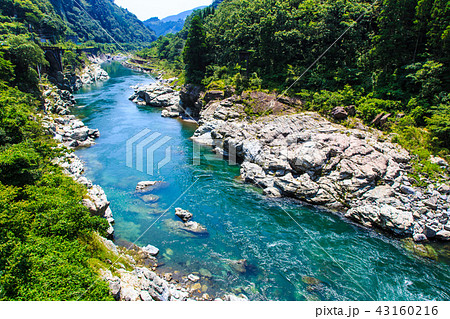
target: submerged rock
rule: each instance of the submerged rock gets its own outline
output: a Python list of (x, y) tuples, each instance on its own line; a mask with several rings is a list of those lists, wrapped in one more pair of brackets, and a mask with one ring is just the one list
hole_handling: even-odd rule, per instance
[(323, 282), (318, 279), (313, 277), (307, 276), (302, 276), (302, 282), (303, 282), (308, 285), (318, 285), (322, 283)]
[(191, 274), (187, 277), (190, 281), (195, 282), (196, 282), (200, 280), (200, 277), (197, 276), (193, 274)]
[(232, 269), (239, 273), (244, 273), (248, 270), (247, 269), (248, 264), (246, 259), (242, 259), (240, 260), (228, 260), (228, 264), (230, 265)]
[(438, 260), (438, 255), (432, 246), (431, 246), (427, 244), (421, 244), (413, 242), (411, 239), (405, 239), (404, 241), (404, 245), (405, 249), (420, 257), (426, 258), (434, 260)]
[(204, 268), (201, 268), (199, 271), (200, 275), (207, 278), (211, 278), (212, 277), (212, 273), (208, 270)]
[(190, 221), (186, 223), (181, 222), (183, 221), (178, 221), (170, 219), (165, 219), (164, 222), (166, 226), (169, 230), (178, 234), (178, 235), (185, 236), (195, 237), (200, 236), (208, 236), (209, 234), (206, 228), (200, 224), (196, 222)]
[(149, 203), (154, 203), (158, 201), (159, 201), (159, 196), (153, 194), (150, 194), (141, 196), (140, 197), (144, 202)]

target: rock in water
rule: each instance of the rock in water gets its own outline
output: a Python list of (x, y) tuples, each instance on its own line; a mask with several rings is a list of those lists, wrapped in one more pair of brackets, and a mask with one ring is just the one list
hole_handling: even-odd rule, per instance
[(239, 273), (245, 273), (247, 269), (247, 266), (248, 264), (246, 259), (243, 259), (239, 260), (231, 260), (230, 259), (229, 264), (232, 268), (234, 270)]
[(430, 259), (438, 261), (438, 256), (436, 252), (433, 248), (432, 246), (425, 244), (420, 244), (416, 243), (409, 239), (405, 239), (407, 240), (404, 240), (404, 245), (405, 249), (421, 257)]
[(199, 272), (203, 277), (210, 278), (212, 277), (212, 273), (209, 270), (202, 268), (199, 271)]
[(193, 216), (193, 214), (186, 210), (184, 210), (180, 208), (175, 208), (175, 215), (179, 217), (184, 222), (188, 222)]
[(159, 196), (151, 194), (147, 195), (141, 196), (141, 198), (144, 202), (149, 203), (154, 203), (158, 201), (159, 200)]
[(319, 279), (313, 277), (307, 276), (302, 276), (302, 280), (305, 284), (310, 285), (318, 285), (322, 283)]
[(182, 228), (182, 229), (188, 232), (195, 233), (193, 234), (200, 235), (208, 235), (208, 233), (207, 228), (197, 222), (189, 221), (185, 223), (184, 224)]
[(142, 248), (142, 250), (143, 250), (152, 256), (154, 256), (158, 255), (159, 251), (160, 250), (156, 247), (151, 245), (148, 245)]
[(192, 291), (200, 290), (202, 286), (201, 285), (200, 283), (195, 283), (191, 288)]
[(356, 220), (362, 224), (369, 227), (377, 226), (395, 233), (396, 234), (401, 235), (412, 234), (412, 230), (414, 219), (412, 213), (409, 211), (400, 210), (388, 205), (380, 207), (372, 205), (365, 205), (348, 210), (345, 216)]
[(141, 193), (149, 192), (155, 190), (159, 185), (163, 183), (162, 181), (142, 181), (138, 183), (136, 187), (136, 192)]
[(199, 281), (200, 279), (199, 277), (193, 274), (189, 274), (191, 275), (187, 275), (189, 276), (187, 277), (190, 281), (195, 282)]
[(446, 241), (450, 241), (450, 231), (445, 230), (441, 230), (436, 233), (436, 238)]

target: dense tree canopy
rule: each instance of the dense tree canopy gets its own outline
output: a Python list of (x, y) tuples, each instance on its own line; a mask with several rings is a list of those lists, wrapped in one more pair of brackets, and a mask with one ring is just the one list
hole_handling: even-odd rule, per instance
[(189, 36), (186, 42), (183, 52), (183, 59), (186, 64), (186, 75), (187, 81), (194, 83), (199, 83), (202, 79), (204, 75), (206, 68), (206, 51), (205, 34), (201, 20), (199, 16), (195, 16), (192, 21), (189, 31)]
[(64, 36), (67, 31), (67, 27), (59, 15), (57, 15), (51, 3), (47, 0), (2, 0), (0, 3), (0, 10), (1, 22), (0, 35), (12, 33), (17, 34), (22, 34), (28, 31), (36, 33), (39, 37), (44, 37), (53, 41), (59, 40)]
[(119, 43), (124, 43), (143, 42), (150, 43), (156, 39), (154, 32), (149, 29), (133, 14), (127, 10), (115, 5), (113, 1), (107, 0), (49, 0), (53, 5), (56, 11), (64, 20), (73, 32), (79, 39), (84, 41), (93, 40), (100, 43), (106, 43), (113, 42), (110, 35)]
[[(262, 80), (262, 88), (283, 91), (298, 79), (287, 94), (298, 94), (317, 110), (325, 110), (344, 102), (357, 105), (362, 118), (370, 123), (377, 114), (384, 112), (396, 113), (404, 112), (411, 117), (413, 125), (426, 126), (437, 138), (436, 145), (450, 147), (450, 141), (447, 126), (449, 121), (450, 61), (450, 2), (443, 0), (384, 0), (375, 2), (358, 0), (228, 0), (218, 5), (216, 10), (210, 7), (196, 13), (186, 22), (184, 30), (175, 36), (159, 39), (155, 56), (166, 59), (162, 53), (176, 41), (179, 48), (181, 41), (186, 43), (183, 55), (187, 79), (194, 82), (201, 82), (208, 87), (219, 87), (227, 85), (251, 86), (253, 82)], [(177, 58), (171, 54), (169, 58), (174, 62)], [(195, 19), (195, 29), (191, 24)], [(195, 51), (196, 47), (203, 49)]]

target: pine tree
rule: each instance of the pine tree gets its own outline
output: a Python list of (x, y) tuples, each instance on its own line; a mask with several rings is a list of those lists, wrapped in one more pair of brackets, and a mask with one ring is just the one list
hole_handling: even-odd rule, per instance
[(206, 67), (206, 51), (205, 32), (203, 27), (201, 17), (195, 16), (192, 20), (188, 36), (183, 53), (183, 59), (185, 64), (185, 68), (186, 78), (187, 82), (192, 83), (199, 84), (203, 78), (205, 73)]

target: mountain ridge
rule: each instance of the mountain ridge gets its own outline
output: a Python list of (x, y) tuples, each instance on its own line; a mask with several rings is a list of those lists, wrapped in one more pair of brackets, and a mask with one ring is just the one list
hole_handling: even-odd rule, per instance
[(132, 13), (125, 9), (120, 7), (110, 0), (85, 0), (81, 1), (75, 0), (49, 0), (57, 13), (80, 40), (85, 41), (92, 40), (99, 43), (111, 43), (111, 35), (118, 43), (132, 43), (141, 42), (148, 43), (154, 41), (156, 37), (153, 31), (149, 29)]
[(183, 29), (186, 18), (191, 15), (194, 11), (203, 9), (209, 6), (200, 6), (193, 9), (187, 10), (180, 13), (174, 15), (168, 16), (162, 19), (155, 17), (148, 19), (143, 22), (146, 27), (152, 30), (156, 33), (156, 37), (164, 36), (171, 33), (175, 34)]
[(160, 21), (167, 22), (172, 21), (185, 20), (190, 14), (196, 10), (198, 10), (208, 7), (206, 6), (200, 6), (193, 9), (187, 10), (177, 14), (168, 16), (162, 19), (160, 19)]

